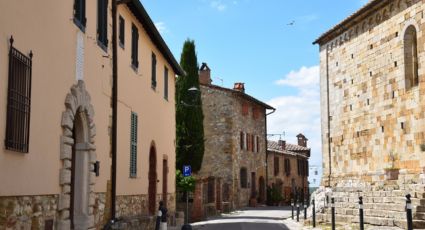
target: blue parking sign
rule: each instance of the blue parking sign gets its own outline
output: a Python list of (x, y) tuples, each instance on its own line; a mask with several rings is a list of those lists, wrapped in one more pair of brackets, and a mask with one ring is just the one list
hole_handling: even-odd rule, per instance
[(189, 165), (184, 165), (183, 168), (183, 176), (186, 177), (191, 176), (191, 166)]

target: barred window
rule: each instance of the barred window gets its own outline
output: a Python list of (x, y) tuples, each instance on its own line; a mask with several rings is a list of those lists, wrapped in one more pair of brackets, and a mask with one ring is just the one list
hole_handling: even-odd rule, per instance
[(7, 113), (5, 145), (5, 149), (24, 153), (28, 153), (29, 149), (30, 117), (31, 101), (32, 59), (33, 55), (31, 51), (28, 57), (13, 47), (13, 36), (10, 39), (9, 63), (8, 82), (8, 90)]

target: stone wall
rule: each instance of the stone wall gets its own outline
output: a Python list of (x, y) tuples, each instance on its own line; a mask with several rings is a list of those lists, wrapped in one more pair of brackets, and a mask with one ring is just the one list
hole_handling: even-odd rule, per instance
[[(391, 0), (389, 1), (374, 1), (378, 4), (351, 19), (351, 23), (320, 41), (320, 58), (323, 158), (324, 174), (322, 185), (329, 186), (334, 192), (341, 218), (356, 221), (354, 203), (360, 193), (365, 197), (365, 219), (368, 223), (380, 225), (400, 225), (404, 207), (404, 195), (409, 193), (415, 196), (414, 202), (417, 206), (414, 217), (417, 223), (424, 220), (422, 205), (424, 181), (422, 180), (425, 163), (425, 155), (420, 146), (425, 143), (425, 96), (424, 66), (425, 60), (424, 44), (425, 40), (423, 33), (425, 26), (424, 14), (425, 6), (420, 0)], [(409, 44), (405, 37), (406, 28), (416, 28), (417, 40), (419, 85), (410, 88), (406, 76), (408, 65), (405, 59), (405, 45)], [(386, 176), (390, 169), (400, 173), (398, 179)], [(353, 186), (345, 186), (350, 182)]]
[[(38, 196), (30, 196), (8, 197), (0, 197), (0, 230), (7, 229), (32, 229), (30, 230), (39, 229), (60, 229), (57, 225), (59, 215), (58, 212), (59, 195), (42, 195)], [(95, 229), (101, 229), (104, 225), (105, 194), (99, 193), (95, 195), (94, 215), (95, 219)]]

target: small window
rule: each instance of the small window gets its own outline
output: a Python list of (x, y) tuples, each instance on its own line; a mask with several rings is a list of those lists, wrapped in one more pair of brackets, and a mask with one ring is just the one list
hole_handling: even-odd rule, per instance
[(418, 77), (418, 58), (417, 37), (417, 33), (415, 27), (411, 25), (411, 26), (408, 27), (404, 36), (404, 49), (405, 71), (405, 84), (406, 90), (408, 90), (418, 85), (419, 82)]
[(157, 84), (156, 73), (156, 67), (157, 59), (156, 61), (156, 56), (152, 51), (151, 60), (151, 85), (152, 89), (156, 89)]
[(278, 157), (274, 157), (274, 174), (276, 177), (279, 173), (279, 159)]
[(240, 132), (240, 146), (241, 150), (244, 150), (245, 142), (245, 137), (244, 132)]
[(291, 172), (290, 161), (290, 159), (286, 159), (284, 160), (285, 164), (284, 162), (285, 172), (286, 176), (290, 176)]
[(119, 16), (119, 43), (122, 48), (124, 48), (125, 42), (125, 21), (123, 17), (121, 16)]
[(130, 159), (130, 176), (131, 178), (135, 178), (137, 175), (137, 132), (138, 120), (138, 116), (136, 113), (132, 112), (131, 115), (131, 131), (130, 136), (131, 134), (130, 140), (131, 138)]
[(166, 67), (164, 67), (164, 99), (167, 100), (168, 100), (168, 68)]
[(85, 32), (86, 22), (86, 1), (84, 0), (75, 0), (74, 3), (74, 18), (73, 20), (76, 25), (84, 32)]
[(240, 178), (241, 188), (248, 188), (247, 173), (247, 169), (245, 168), (241, 168), (240, 171)]
[(9, 54), (8, 90), (7, 111), (5, 146), (6, 149), (18, 152), (28, 153), (29, 149), (30, 119), (31, 99), (32, 64), (32, 59), (33, 55), (31, 51), (28, 57), (13, 47), (13, 37), (9, 40), (11, 42)]
[(259, 136), (257, 136), (256, 139), (256, 151), (258, 154), (260, 146), (259, 140)]
[(107, 30), (107, 26), (108, 0), (98, 0), (98, 17), (97, 38), (100, 46), (106, 51), (107, 47), (108, 47)]
[(139, 35), (137, 27), (133, 24), (132, 25), (132, 48), (131, 57), (132, 63), (131, 61), (132, 66), (134, 69), (138, 69), (139, 65), (138, 56), (138, 43)]

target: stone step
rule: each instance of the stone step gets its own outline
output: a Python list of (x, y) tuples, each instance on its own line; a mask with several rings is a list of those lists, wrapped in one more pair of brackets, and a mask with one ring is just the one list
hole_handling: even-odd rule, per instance
[(425, 212), (417, 212), (414, 214), (414, 218), (420, 220), (425, 220)]
[(416, 211), (419, 212), (425, 212), (425, 206), (416, 206)]

